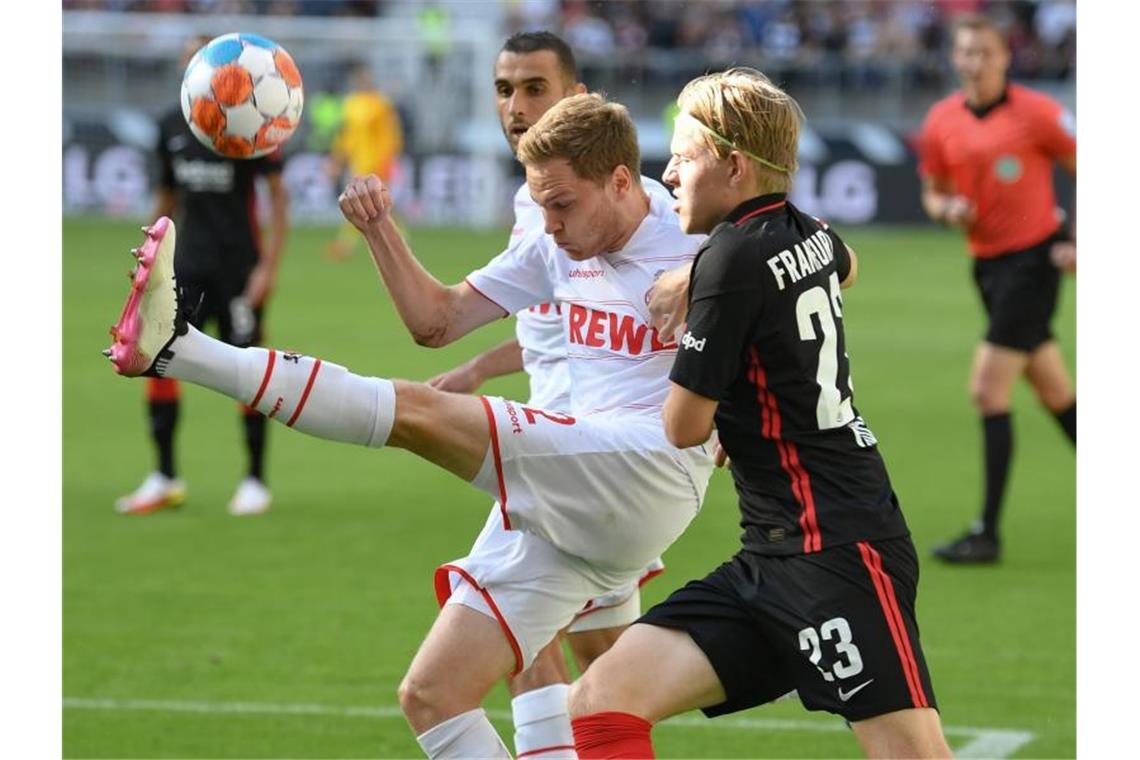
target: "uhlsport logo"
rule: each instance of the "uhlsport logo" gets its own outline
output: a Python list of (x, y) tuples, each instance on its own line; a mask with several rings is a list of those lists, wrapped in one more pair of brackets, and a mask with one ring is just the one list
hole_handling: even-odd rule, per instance
[(707, 338), (696, 339), (692, 334), (691, 331), (687, 331), (682, 337), (681, 344), (683, 348), (693, 350), (697, 352), (701, 352), (705, 346)]

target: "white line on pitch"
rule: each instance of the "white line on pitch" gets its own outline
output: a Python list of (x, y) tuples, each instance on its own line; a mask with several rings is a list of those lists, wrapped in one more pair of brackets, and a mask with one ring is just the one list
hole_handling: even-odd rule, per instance
[[(92, 710), (181, 712), (215, 714), (318, 715), (340, 717), (387, 718), (403, 718), (401, 710), (395, 706), (339, 706), (315, 704), (282, 704), (239, 702), (207, 702), (163, 700), (76, 698), (63, 698), (63, 708)], [(957, 758), (1006, 758), (1033, 740), (1036, 734), (1028, 731), (1015, 729), (944, 726), (946, 736), (962, 736), (969, 741), (954, 751)], [(844, 732), (849, 730), (843, 722), (784, 719), (743, 716), (710, 720), (693, 715), (683, 715), (666, 720), (660, 726), (708, 729), (785, 730), (824, 732)], [(491, 719), (511, 720), (511, 712), (503, 710), (487, 710)]]

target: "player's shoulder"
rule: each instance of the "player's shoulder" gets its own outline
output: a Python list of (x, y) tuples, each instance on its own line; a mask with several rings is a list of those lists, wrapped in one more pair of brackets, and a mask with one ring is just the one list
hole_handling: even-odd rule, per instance
[(1062, 105), (1050, 95), (1023, 85), (1012, 83), (1008, 85), (1007, 94), (1010, 102), (1016, 109), (1053, 114), (1063, 110)]
[(726, 221), (716, 226), (700, 247), (695, 266), (694, 275), (707, 282), (714, 282), (727, 286), (734, 283), (745, 289), (753, 286), (755, 277), (763, 263), (763, 253), (768, 247), (768, 236), (763, 229), (766, 225), (762, 223), (751, 229)]
[(926, 120), (928, 125), (935, 124), (957, 116), (966, 111), (965, 96), (961, 91), (950, 94), (936, 101), (928, 110)]

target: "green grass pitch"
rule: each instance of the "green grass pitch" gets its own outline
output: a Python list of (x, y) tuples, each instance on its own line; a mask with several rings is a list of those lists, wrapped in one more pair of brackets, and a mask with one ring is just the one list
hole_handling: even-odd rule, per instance
[[(396, 686), (436, 611), (430, 576), (436, 564), (465, 554), (490, 505), (480, 492), (402, 451), (361, 450), (270, 427), (268, 470), (276, 501), (269, 515), (232, 518), (223, 509), (244, 469), (236, 404), (196, 388), (185, 388), (177, 457), (190, 497), (182, 509), (138, 519), (117, 516), (111, 503), (152, 469), (141, 382), (118, 379), (100, 352), (126, 292), (127, 249), (139, 242), (137, 226), (95, 219), (64, 222), (63, 297), (63, 698), (63, 745), (65, 757), (409, 757), (420, 753), (396, 706)], [(933, 228), (847, 230), (846, 238), (860, 254), (860, 283), (845, 295), (845, 317), (859, 408), (876, 433), (922, 558), (919, 606), (922, 639), (952, 747), (978, 753), (996, 746), (1016, 746), (1017, 757), (1072, 757), (1075, 753), (1075, 471), (1073, 451), (1023, 383), (1015, 401), (1015, 457), (1009, 493), (1004, 564), (995, 568), (948, 568), (926, 560), (931, 546), (959, 531), (974, 516), (980, 492), (980, 426), (966, 395), (967, 369), (983, 322), (960, 237)], [(363, 249), (345, 263), (330, 263), (319, 254), (331, 229), (294, 229), (268, 319), (268, 344), (315, 354), (366, 374), (423, 379), (508, 336), (513, 324), (506, 319), (442, 351), (417, 348), (401, 326)], [(654, 731), (662, 757), (858, 757), (856, 741), (834, 716), (806, 712), (793, 700), (713, 722), (690, 716)], [(669, 571), (643, 591), (647, 605), (727, 558), (738, 544), (737, 509), (728, 476), (718, 472), (699, 518), (666, 556)], [(500, 249), (503, 232), (414, 230), (412, 242), (429, 270), (452, 283)], [(1075, 288), (1067, 279), (1055, 328), (1070, 362), (1075, 354)], [(499, 687), (486, 702), (499, 730), (510, 740), (506, 691)], [(486, 391), (524, 398), (522, 376), (493, 383)], [(1007, 745), (992, 729), (1027, 732)]]

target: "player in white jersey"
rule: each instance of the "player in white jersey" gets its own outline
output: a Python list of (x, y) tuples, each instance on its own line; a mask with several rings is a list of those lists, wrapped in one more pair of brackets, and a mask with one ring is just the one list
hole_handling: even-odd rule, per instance
[(180, 317), (173, 277), (173, 226), (165, 217), (148, 229), (148, 241), (137, 253), (140, 266), (107, 354), (122, 375), (174, 376), (240, 400), (288, 426), (329, 440), (408, 449), (498, 498), (503, 526), (524, 537), (516, 549), (529, 555), (524, 575), (510, 554), (454, 566), (436, 590), (456, 601), (445, 606), (422, 644), (400, 688), (401, 707), (429, 757), (511, 757), (479, 705), (498, 679), (527, 665), (589, 599), (631, 581), (683, 531), (699, 510), (713, 462), (704, 445), (679, 450), (665, 439), (660, 416), (676, 344), (651, 329), (645, 300), (657, 271), (694, 256), (700, 240), (683, 234), (672, 216), (640, 187), (636, 131), (626, 109), (594, 95), (575, 95), (556, 104), (519, 142), (530, 191), (543, 210), (546, 233), (527, 236), (460, 284), (446, 287), (424, 270), (407, 247), (391, 217), (391, 195), (377, 176), (353, 179), (340, 198), (342, 212), (362, 233), (400, 316), (419, 344), (440, 347), (491, 321), (538, 303), (562, 301), (572, 387), (571, 416), (503, 400), (442, 392), (424, 384), (363, 377), (312, 357), (257, 348), (238, 349), (201, 334)]
[[(521, 371), (527, 372), (530, 392), (527, 406), (549, 410), (569, 410), (570, 381), (560, 303), (532, 305), (516, 314), (515, 337), (427, 381), (430, 386), (447, 391), (473, 394), (487, 380)], [(526, 126), (534, 122), (557, 100), (580, 91), (572, 52), (560, 38), (547, 32), (524, 32), (507, 39), (496, 61), (495, 81), (501, 126), (513, 152)], [(565, 756), (574, 739), (565, 702), (571, 677), (558, 638), (541, 650), (529, 668), (507, 681), (512, 696), (515, 754), (520, 756), (550, 758)], [(640, 616), (640, 586), (664, 571), (664, 564), (656, 557), (639, 578), (589, 601), (566, 628), (566, 637), (579, 673), (613, 645), (623, 630)], [(542, 212), (523, 183), (514, 196), (511, 241), (543, 227)], [(496, 502), (470, 554), (495, 553), (521, 540), (517, 532), (504, 530)], [(658, 182), (642, 176), (642, 186), (651, 194), (671, 202), (669, 192)]]

